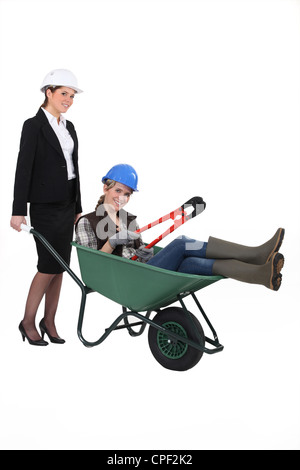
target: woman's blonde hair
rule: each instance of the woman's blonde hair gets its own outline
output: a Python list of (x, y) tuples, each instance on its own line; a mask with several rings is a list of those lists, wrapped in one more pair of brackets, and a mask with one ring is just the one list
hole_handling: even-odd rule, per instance
[[(114, 187), (116, 183), (116, 181), (108, 179), (105, 181), (105, 185), (106, 185), (108, 190)], [(95, 211), (96, 211), (99, 205), (103, 203), (105, 198), (105, 194), (103, 194), (98, 201), (97, 206), (96, 204)]]

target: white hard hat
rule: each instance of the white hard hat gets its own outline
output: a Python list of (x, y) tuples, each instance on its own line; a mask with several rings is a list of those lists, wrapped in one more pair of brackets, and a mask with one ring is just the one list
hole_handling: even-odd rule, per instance
[(78, 88), (77, 84), (77, 80), (75, 76), (71, 71), (64, 69), (56, 69), (49, 72), (45, 77), (42, 83), (40, 90), (43, 92), (49, 87), (58, 86), (65, 86), (74, 90), (78, 93), (82, 93), (82, 90)]

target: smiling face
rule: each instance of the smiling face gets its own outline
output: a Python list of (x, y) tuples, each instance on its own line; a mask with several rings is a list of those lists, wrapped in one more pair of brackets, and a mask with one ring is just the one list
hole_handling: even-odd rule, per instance
[(129, 187), (120, 183), (116, 182), (112, 188), (108, 189), (107, 185), (104, 185), (104, 193), (105, 195), (104, 204), (107, 205), (116, 212), (117, 212), (127, 204), (133, 191)]
[(66, 87), (61, 87), (52, 92), (50, 88), (46, 90), (46, 95), (48, 99), (47, 106), (44, 108), (48, 111), (54, 116), (59, 117), (61, 113), (65, 113), (72, 106), (75, 93), (73, 89)]

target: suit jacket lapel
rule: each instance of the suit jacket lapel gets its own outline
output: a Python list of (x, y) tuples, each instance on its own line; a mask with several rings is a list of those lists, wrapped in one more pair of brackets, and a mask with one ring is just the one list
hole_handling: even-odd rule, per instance
[(64, 157), (63, 152), (60, 144), (58, 139), (47, 118), (43, 110), (41, 109), (40, 108), (36, 116), (42, 123), (43, 124), (42, 129), (42, 131), (46, 139), (54, 148), (60, 155), (63, 159)]

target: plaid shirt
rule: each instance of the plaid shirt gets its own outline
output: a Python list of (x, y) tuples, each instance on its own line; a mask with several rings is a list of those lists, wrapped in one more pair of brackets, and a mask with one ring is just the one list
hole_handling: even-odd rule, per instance
[[(97, 250), (97, 239), (88, 219), (83, 216), (79, 221), (76, 228), (76, 236), (75, 240), (78, 244)], [(122, 257), (129, 259), (136, 255), (136, 249), (128, 245), (122, 247)], [(138, 261), (143, 261), (138, 258), (137, 262)]]

